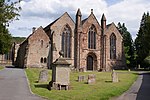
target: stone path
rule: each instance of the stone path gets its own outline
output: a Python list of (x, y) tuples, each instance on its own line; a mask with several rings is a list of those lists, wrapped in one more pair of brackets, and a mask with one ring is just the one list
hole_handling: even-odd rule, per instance
[(44, 99), (31, 93), (29, 88), (28, 85), (26, 77), (24, 70), (24, 69), (8, 68), (6, 68), (0, 71), (0, 100), (47, 100), (45, 99)]
[(148, 72), (141, 72), (140, 71), (139, 76), (138, 78), (130, 88), (129, 90), (124, 93), (120, 96), (116, 98), (111, 99), (114, 100), (150, 100), (150, 73)]
[(140, 74), (143, 75), (141, 87), (140, 88), (137, 95), (136, 100), (150, 100), (150, 73), (144, 73)]

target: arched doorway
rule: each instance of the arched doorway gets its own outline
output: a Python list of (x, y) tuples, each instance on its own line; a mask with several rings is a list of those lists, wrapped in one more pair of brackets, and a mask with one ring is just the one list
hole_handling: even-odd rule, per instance
[(87, 58), (87, 70), (93, 70), (93, 58), (90, 54)]
[(93, 53), (89, 53), (87, 57), (87, 70), (91, 71), (96, 70), (97, 70), (97, 58), (95, 54)]

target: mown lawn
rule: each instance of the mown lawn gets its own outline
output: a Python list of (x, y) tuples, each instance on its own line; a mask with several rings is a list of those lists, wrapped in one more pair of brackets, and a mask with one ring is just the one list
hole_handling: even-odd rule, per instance
[(1, 70), (5, 67), (0, 66), (0, 70)]
[[(47, 88), (47, 86), (49, 82), (46, 83), (37, 83), (39, 75), (40, 70), (43, 70), (41, 69), (26, 69), (26, 71), (28, 78), (30, 82), (30, 85), (32, 92), (39, 95), (47, 98), (50, 100), (109, 100), (111, 97), (118, 96), (127, 90), (137, 78), (137, 74), (132, 72), (123, 71), (119, 72), (118, 71), (119, 81), (118, 83), (112, 83), (111, 80), (111, 73), (109, 72), (71, 72), (70, 82), (71, 84), (71, 90), (65, 91), (67, 90), (53, 90), (49, 91)], [(87, 75), (90, 74), (96, 74), (96, 83), (94, 84), (86, 84), (86, 80), (85, 82), (77, 82), (77, 79), (78, 75)], [(51, 70), (49, 70), (49, 81), (51, 80)]]

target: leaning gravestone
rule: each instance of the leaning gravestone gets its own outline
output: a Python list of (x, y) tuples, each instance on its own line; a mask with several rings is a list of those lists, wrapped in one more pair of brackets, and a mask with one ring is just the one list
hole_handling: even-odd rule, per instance
[(132, 70), (128, 69), (129, 72)]
[(45, 70), (40, 71), (39, 78), (38, 82), (47, 82), (48, 80), (48, 70), (44, 69)]
[(86, 80), (87, 79), (85, 75), (79, 75), (78, 78), (78, 82), (81, 82)]
[(117, 71), (116, 73), (113, 69), (112, 74), (112, 82), (118, 82), (118, 76)]
[(95, 77), (96, 79), (95, 74), (89, 74), (88, 77), (88, 82), (86, 83), (90, 84), (95, 83), (96, 80)]

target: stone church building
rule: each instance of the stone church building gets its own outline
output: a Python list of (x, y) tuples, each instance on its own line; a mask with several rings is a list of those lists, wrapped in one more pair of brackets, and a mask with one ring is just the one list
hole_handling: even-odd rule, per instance
[[(123, 49), (123, 42), (122, 44), (123, 39), (120, 33), (114, 23), (108, 24), (107, 26), (106, 22), (106, 18), (104, 14), (102, 16), (101, 20), (97, 20), (92, 9), (90, 14), (86, 19), (82, 19), (82, 14), (79, 8), (76, 14), (76, 16), (75, 23), (73, 20), (67, 12), (66, 12), (60, 17), (53, 22), (48, 25), (44, 28), (41, 27), (35, 30), (33, 30), (33, 32), (21, 45), (20, 43), (20, 48), (19, 48), (16, 60), (16, 66), (23, 67), (46, 67), (51, 68), (52, 64), (59, 56), (59, 51), (63, 51), (64, 55), (63, 56), (70, 64), (71, 62), (71, 67), (77, 69), (77, 70), (96, 71), (109, 71), (113, 68), (119, 68), (125, 66), (125, 61)], [(98, 22), (100, 21), (101, 23)]]

